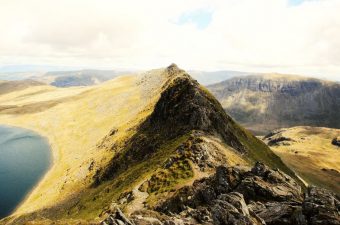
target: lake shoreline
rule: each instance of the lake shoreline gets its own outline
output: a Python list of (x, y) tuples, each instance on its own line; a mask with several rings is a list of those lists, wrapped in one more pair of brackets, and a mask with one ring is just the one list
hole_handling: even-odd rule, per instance
[[(21, 139), (30, 138), (38, 139), (39, 142), (46, 144), (46, 145), (48, 149), (48, 156), (47, 162), (45, 161), (48, 165), (44, 170), (42, 173), (42, 175), (34, 185), (33, 185), (16, 205), (14, 209), (13, 209), (6, 215), (2, 218), (0, 218), (0, 221), (6, 218), (14, 216), (17, 212), (17, 211), (27, 200), (36, 189), (43, 181), (49, 172), (53, 167), (54, 163), (54, 156), (51, 143), (50, 144), (49, 138), (44, 135), (40, 134), (42, 133), (35, 130), (26, 128), (27, 127), (16, 126), (8, 124), (1, 123), (0, 128), (6, 129), (10, 130), (11, 129), (19, 130), (21, 132), (18, 134), (23, 136), (19, 138)], [(7, 139), (3, 144), (8, 142), (11, 143), (15, 141), (16, 140), (11, 140), (11, 138)]]

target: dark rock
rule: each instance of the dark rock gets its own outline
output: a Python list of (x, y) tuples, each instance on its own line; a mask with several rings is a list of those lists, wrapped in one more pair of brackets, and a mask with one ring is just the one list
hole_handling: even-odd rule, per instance
[(102, 224), (110, 225), (113, 224), (142, 224), (140, 225), (159, 224), (177, 225), (188, 224), (207, 224), (265, 225), (340, 225), (340, 220), (339, 216), (340, 202), (338, 196), (324, 189), (313, 187), (309, 188), (306, 195), (302, 196), (300, 187), (295, 183), (293, 179), (278, 170), (272, 170), (261, 163), (256, 163), (252, 169), (247, 171), (243, 169), (235, 167), (217, 167), (215, 175), (195, 181), (193, 185), (184, 187), (180, 189), (171, 197), (154, 208), (154, 213), (144, 214), (134, 213), (129, 221), (120, 210), (115, 207), (108, 213), (108, 217)]
[(332, 144), (336, 146), (340, 147), (340, 137), (335, 137), (337, 138), (332, 139)]
[(118, 131), (118, 129), (117, 128), (113, 128), (110, 132), (109, 135), (111, 136), (115, 135)]
[(241, 182), (241, 177), (246, 172), (239, 168), (233, 167), (225, 167), (221, 166), (216, 169), (215, 175), (210, 177), (195, 181), (192, 186), (187, 186), (179, 190), (174, 197), (168, 200), (161, 205), (158, 209), (163, 212), (167, 212), (178, 213), (184, 210), (184, 205), (192, 208), (196, 208), (202, 205), (207, 205), (212, 204), (213, 200), (217, 199), (218, 195), (225, 194), (231, 191)]
[(305, 217), (302, 213), (302, 209), (301, 205), (294, 202), (268, 202), (264, 204), (259, 202), (252, 202), (248, 207), (253, 210), (257, 215), (265, 221), (267, 225), (288, 225), (292, 224), (301, 225), (307, 225), (307, 221)]
[(309, 224), (314, 225), (340, 225), (340, 213), (339, 215), (340, 204), (339, 197), (327, 190), (315, 187), (310, 187), (308, 190), (307, 195), (303, 204), (303, 214), (305, 214), (308, 220)]
[(302, 194), (301, 187), (290, 177), (279, 170), (272, 170), (263, 164), (258, 162), (253, 168), (250, 173), (246, 174), (245, 178), (241, 182), (240, 184), (235, 190), (241, 193), (245, 196), (246, 200), (257, 200), (272, 201), (270, 200), (279, 201), (288, 201), (292, 200), (297, 201), (302, 201)]
[(264, 224), (263, 221), (258, 220), (258, 218), (253, 218), (250, 214), (248, 208), (245, 203), (242, 194), (238, 193), (229, 193), (231, 194), (221, 195), (219, 199), (214, 201), (214, 205), (210, 209), (214, 223), (215, 224), (238, 224), (242, 225)]

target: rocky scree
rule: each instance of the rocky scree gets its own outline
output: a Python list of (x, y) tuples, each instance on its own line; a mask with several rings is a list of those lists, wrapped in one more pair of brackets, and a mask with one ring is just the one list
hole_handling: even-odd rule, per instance
[[(340, 224), (339, 210), (340, 206), (339, 197), (332, 193), (324, 189), (314, 187), (310, 187), (305, 195), (301, 192), (301, 188), (292, 178), (278, 170), (272, 170), (261, 163), (257, 163), (250, 171), (244, 168), (234, 167), (218, 167), (215, 174), (210, 177), (195, 181), (193, 185), (184, 187), (177, 191), (173, 197), (160, 205), (151, 210), (139, 211), (131, 215), (129, 222), (133, 224), (167, 224), (171, 225), (184, 224), (240, 224), (297, 225), (331, 225)], [(111, 223), (104, 222), (101, 224), (130, 224), (121, 222)], [(108, 218), (119, 218), (114, 216), (117, 214), (112, 212)]]

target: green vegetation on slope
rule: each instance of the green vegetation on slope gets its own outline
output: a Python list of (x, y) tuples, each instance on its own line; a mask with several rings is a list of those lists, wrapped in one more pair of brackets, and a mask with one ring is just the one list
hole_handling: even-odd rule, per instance
[[(163, 144), (151, 157), (139, 162), (129, 165), (129, 169), (116, 174), (115, 178), (104, 182), (97, 187), (88, 190), (82, 194), (78, 203), (71, 207), (70, 211), (65, 212), (61, 217), (70, 218), (89, 219), (97, 217), (105, 208), (104, 207), (109, 205), (114, 201), (118, 201), (120, 195), (126, 192), (132, 191), (132, 188), (142, 181), (147, 179), (155, 173), (155, 171), (163, 165), (169, 157), (176, 155), (175, 151), (177, 147), (188, 139), (189, 134), (187, 134)], [(175, 181), (173, 180), (174, 176), (180, 176), (184, 179), (191, 177), (189, 166), (182, 163), (182, 165), (179, 164), (173, 167), (172, 173), (168, 173), (166, 178), (162, 181), (166, 183), (172, 178), (172, 183), (167, 187), (170, 187)], [(163, 182), (158, 182), (159, 185), (163, 187), (164, 191), (165, 186)], [(161, 189), (159, 186), (157, 191)], [(157, 187), (153, 190), (156, 191)]]

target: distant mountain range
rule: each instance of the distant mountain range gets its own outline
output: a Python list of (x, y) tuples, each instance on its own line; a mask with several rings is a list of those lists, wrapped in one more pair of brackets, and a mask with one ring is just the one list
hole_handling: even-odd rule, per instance
[(82, 86), (89, 86), (101, 83), (108, 80), (112, 79), (120, 75), (126, 74), (129, 72), (122, 72), (111, 70), (80, 70), (78, 71), (58, 71), (48, 72), (41, 76), (32, 77), (30, 78), (54, 86), (59, 87)]
[(257, 133), (265, 133), (277, 128), (296, 126), (301, 125), (318, 126), (322, 126), (334, 128), (340, 128), (340, 83), (327, 81), (299, 76), (276, 74), (261, 74), (259, 75), (245, 76), (235, 77), (219, 83), (207, 86), (208, 88), (216, 97), (221, 103), (226, 112), (243, 125)]
[[(112, 79), (119, 75), (131, 73), (136, 71), (107, 70), (85, 69), (74, 69), (65, 67), (39, 66), (9, 66), (0, 68), (0, 80), (18, 80), (31, 79), (40, 81), (58, 87), (81, 86), (88, 86), (100, 83), (107, 80)], [(193, 78), (203, 85), (207, 85), (220, 82), (233, 77), (238, 76), (249, 75), (250, 73), (245, 72), (224, 70), (211, 72), (194, 70), (189, 72)]]
[(61, 71), (41, 72), (37, 71), (33, 72), (14, 72), (0, 73), (0, 80), (16, 81), (17, 80), (33, 80), (57, 87), (85, 86), (89, 86), (101, 83), (108, 80), (112, 79), (118, 76), (130, 73), (129, 71), (102, 70), (72, 70), (70, 71)]
[(208, 71), (204, 71), (192, 70), (194, 71), (189, 71), (189, 74), (201, 84), (204, 85), (210, 85), (216, 83), (221, 82), (225, 80), (229, 79), (233, 77), (249, 75), (252, 73), (246, 72), (234, 71), (228, 70), (214, 71), (210, 72)]

